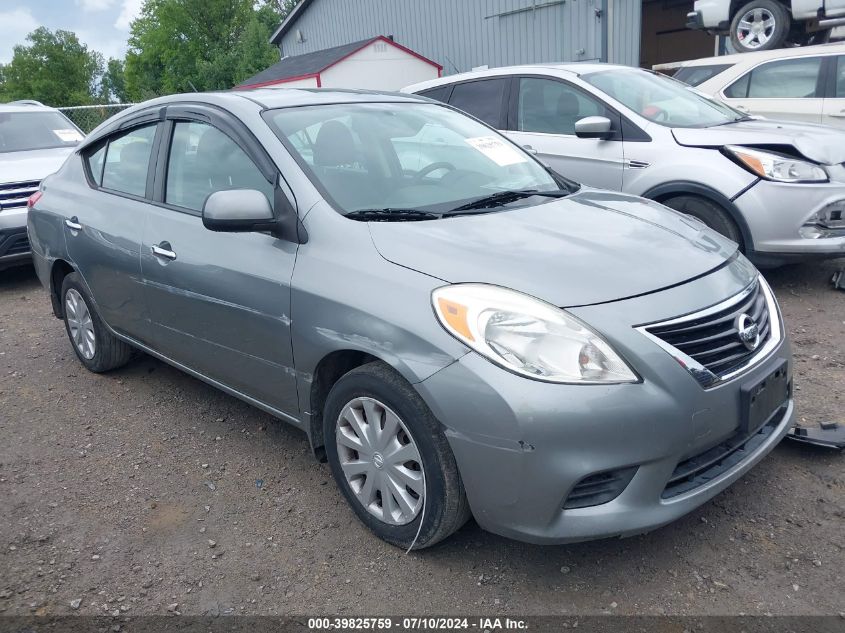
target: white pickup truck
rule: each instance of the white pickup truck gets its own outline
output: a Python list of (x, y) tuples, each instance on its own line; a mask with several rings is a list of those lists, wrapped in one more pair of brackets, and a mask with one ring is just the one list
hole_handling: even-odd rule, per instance
[(789, 44), (801, 45), (822, 43), (826, 41), (832, 28), (845, 25), (845, 0), (696, 0), (693, 11), (687, 15), (687, 24), (689, 28), (705, 30), (712, 33), (729, 34), (736, 52), (744, 52), (774, 49)]

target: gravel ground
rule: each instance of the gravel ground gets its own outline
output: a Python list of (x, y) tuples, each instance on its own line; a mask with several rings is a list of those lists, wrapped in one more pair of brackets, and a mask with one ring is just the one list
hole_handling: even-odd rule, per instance
[[(542, 548), (511, 541), (481, 531), (473, 521), (439, 547), (408, 556), (375, 538), (357, 522), (331, 481), (328, 468), (313, 461), (304, 434), (149, 357), (141, 356), (125, 368), (106, 375), (93, 375), (81, 367), (30, 268), (0, 273), (0, 561), (0, 612), (7, 614), (328, 614), (446, 613), (591, 614), (835, 614), (844, 612), (845, 483), (843, 454), (784, 443), (746, 477), (716, 499), (672, 525), (638, 538)], [(784, 268), (767, 274), (780, 300), (794, 344), (796, 393), (800, 420), (808, 425), (845, 416), (845, 294), (832, 289), (828, 278), (841, 261)]]

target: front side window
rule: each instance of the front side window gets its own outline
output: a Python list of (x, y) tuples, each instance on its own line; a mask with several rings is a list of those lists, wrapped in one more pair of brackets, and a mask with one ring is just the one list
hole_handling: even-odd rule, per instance
[(559, 186), (542, 166), (516, 145), (472, 119), (447, 107), (423, 103), (352, 103), (280, 109), (266, 112), (265, 119), (302, 164), (315, 184), (324, 191), (342, 214), (363, 210), (415, 209), (437, 213), (451, 209), (463, 202), (510, 190), (556, 190)]
[(608, 109), (598, 101), (564, 82), (539, 78), (520, 78), (519, 83), (519, 95), (517, 117), (518, 131), (568, 135), (575, 135), (575, 122), (589, 116), (608, 116)]
[[(106, 150), (101, 183), (102, 187), (108, 189), (141, 197), (145, 195), (148, 170), (152, 147), (157, 125), (152, 124), (133, 129), (119, 136), (114, 137), (109, 140)], [(92, 163), (92, 174), (95, 167)]]
[(168, 162), (165, 197), (166, 203), (197, 211), (201, 210), (207, 197), (217, 191), (233, 189), (253, 189), (263, 192), (272, 205), (273, 187), (237, 143), (218, 129), (206, 123), (180, 121), (175, 123)]
[(614, 69), (581, 75), (581, 79), (598, 89), (649, 121), (669, 127), (704, 128), (721, 125), (745, 118), (746, 115), (708, 96), (673, 79), (649, 72), (633, 69)]
[(68, 119), (58, 112), (42, 110), (29, 112), (22, 111), (6, 112), (0, 112), (0, 153), (68, 147), (74, 147), (83, 139), (83, 135)]
[(691, 86), (697, 86), (709, 80), (719, 74), (732, 67), (732, 64), (711, 64), (713, 65), (692, 66), (680, 68), (673, 76), (674, 79), (681, 81)]
[(725, 96), (729, 98), (813, 98), (817, 96), (817, 85), (823, 59), (819, 57), (788, 59), (764, 64), (754, 69), (729, 86), (725, 91)]
[(507, 81), (504, 77), (456, 84), (453, 88), (449, 104), (472, 115), (493, 127), (501, 129), (502, 121), (503, 103)]

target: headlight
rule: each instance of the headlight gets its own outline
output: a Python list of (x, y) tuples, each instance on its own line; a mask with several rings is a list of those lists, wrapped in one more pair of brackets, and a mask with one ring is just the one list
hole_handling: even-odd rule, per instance
[(820, 167), (812, 163), (784, 155), (737, 146), (726, 146), (725, 150), (733, 156), (751, 172), (762, 178), (779, 182), (828, 182), (827, 173)]
[(614, 383), (637, 382), (638, 378), (629, 367), (597, 333), (563, 310), (519, 292), (487, 284), (457, 284), (436, 289), (432, 295), (433, 307), (440, 322), (447, 331), (478, 353), (509, 371), (538, 380), (557, 383)]

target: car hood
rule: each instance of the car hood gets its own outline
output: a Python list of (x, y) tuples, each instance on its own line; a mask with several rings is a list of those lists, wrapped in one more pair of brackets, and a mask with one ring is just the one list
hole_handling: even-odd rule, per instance
[(707, 128), (674, 128), (672, 132), (677, 142), (683, 146), (706, 147), (720, 147), (726, 145), (761, 146), (791, 145), (807, 158), (816, 162), (829, 165), (845, 162), (845, 131), (830, 127), (804, 123), (756, 119)]
[(37, 150), (0, 153), (0, 183), (7, 183), (31, 181), (39, 181), (58, 170), (73, 151), (72, 148), (56, 148)]
[(416, 222), (370, 222), (370, 230), (375, 246), (383, 257), (389, 261), (452, 283), (475, 282), (495, 284), (524, 292), (560, 307), (571, 307), (606, 302), (644, 294), (682, 283), (721, 266), (735, 253), (737, 246), (698, 222), (651, 201), (619, 193), (584, 189), (574, 195), (529, 207), (483, 214)]

